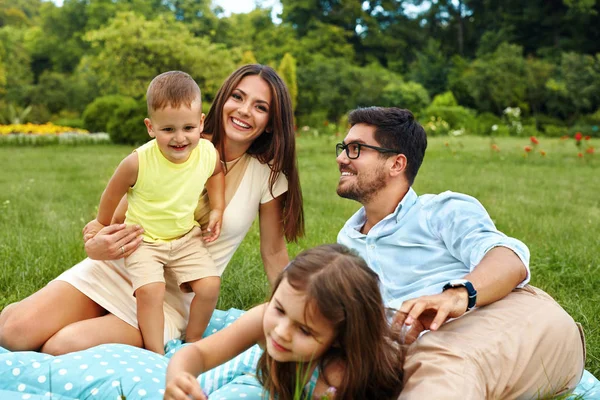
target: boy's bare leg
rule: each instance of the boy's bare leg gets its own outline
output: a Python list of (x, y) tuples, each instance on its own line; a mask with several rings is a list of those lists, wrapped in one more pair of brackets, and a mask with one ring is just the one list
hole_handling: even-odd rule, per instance
[(192, 282), (188, 282), (190, 286), (195, 294), (190, 307), (190, 316), (186, 332), (186, 342), (194, 342), (200, 340), (209, 322), (218, 300), (221, 278), (217, 276), (210, 276)]
[(138, 322), (143, 339), (144, 347), (149, 350), (164, 355), (164, 311), (163, 307), (165, 292), (165, 284), (161, 282), (156, 282), (142, 286), (136, 290), (135, 294), (137, 303), (137, 308)]

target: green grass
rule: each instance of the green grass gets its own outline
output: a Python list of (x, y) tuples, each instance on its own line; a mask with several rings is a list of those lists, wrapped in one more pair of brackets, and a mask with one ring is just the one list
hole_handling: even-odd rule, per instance
[[(600, 229), (600, 154), (579, 158), (573, 141), (542, 139), (539, 148), (547, 152), (545, 158), (534, 152), (524, 157), (523, 147), (529, 143), (527, 139), (497, 139), (501, 152), (491, 152), (489, 138), (433, 138), (415, 185), (417, 193), (437, 193), (448, 189), (476, 196), (488, 210), (499, 229), (524, 241), (531, 250), (532, 283), (550, 293), (585, 328), (588, 348), (587, 370), (600, 377), (600, 294), (597, 289), (600, 278), (600, 262), (598, 256)], [(101, 192), (119, 161), (132, 150), (127, 146), (90, 146), (0, 147), (0, 307), (27, 296), (85, 256), (80, 231), (84, 224), (94, 216)], [(319, 244), (333, 242), (346, 219), (360, 207), (357, 203), (338, 198), (335, 189), (339, 175), (335, 161), (334, 144), (342, 138), (302, 136), (298, 138), (300, 168), (305, 204), (307, 236), (289, 247), (290, 255)], [(246, 308), (263, 300), (267, 294), (267, 287), (260, 260), (257, 227), (253, 226), (225, 273), (219, 308)]]

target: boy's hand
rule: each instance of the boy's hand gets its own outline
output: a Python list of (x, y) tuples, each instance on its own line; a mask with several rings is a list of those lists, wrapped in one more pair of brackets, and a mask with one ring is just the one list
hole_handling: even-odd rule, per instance
[(87, 223), (84, 227), (82, 233), (83, 233), (83, 237), (84, 243), (93, 238), (99, 231), (105, 227), (105, 225), (101, 224), (97, 219), (93, 219), (93, 220)]
[(209, 218), (209, 222), (207, 228), (205, 232), (203, 232), (203, 237), (204, 241), (209, 243), (212, 242), (218, 238), (220, 234), (223, 212), (222, 210), (214, 209), (210, 211)]
[(164, 397), (164, 400), (208, 400), (208, 397), (204, 393), (195, 377), (188, 373), (182, 373), (182, 374), (169, 381), (166, 386)]

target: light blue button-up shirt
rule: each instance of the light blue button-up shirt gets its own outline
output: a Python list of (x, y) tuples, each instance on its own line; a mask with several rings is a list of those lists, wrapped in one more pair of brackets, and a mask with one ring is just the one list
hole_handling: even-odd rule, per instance
[(484, 207), (474, 197), (449, 191), (436, 195), (425, 194), (419, 197), (411, 187), (394, 212), (377, 223), (366, 235), (359, 232), (366, 221), (366, 215), (364, 207), (357, 211), (346, 223), (338, 235), (338, 242), (358, 252), (372, 269), (379, 275), (383, 298), (387, 307), (398, 309), (403, 301), (425, 295), (440, 293), (444, 285), (450, 280), (463, 278), (477, 266), (488, 251), (497, 246), (507, 247), (517, 254), (527, 269), (527, 277), (518, 287), (524, 286), (530, 281), (529, 260), (529, 250), (521, 241), (509, 237), (498, 231)]

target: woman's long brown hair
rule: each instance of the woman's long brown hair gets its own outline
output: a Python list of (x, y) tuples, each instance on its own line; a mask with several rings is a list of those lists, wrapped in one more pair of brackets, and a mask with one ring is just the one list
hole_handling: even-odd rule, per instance
[[(333, 324), (337, 336), (332, 346), (317, 363), (321, 374), (329, 363), (336, 361), (343, 362), (345, 373), (335, 395), (335, 400), (376, 399), (380, 400), (395, 399), (402, 388), (403, 374), (404, 347), (399, 343), (398, 335), (393, 332), (387, 321), (377, 275), (369, 269), (364, 260), (342, 245), (334, 244), (316, 247), (300, 253), (279, 276), (273, 287), (273, 294), (284, 278), (295, 289), (307, 293), (307, 313), (317, 311)], [(265, 350), (258, 363), (258, 379), (269, 394), (279, 400), (293, 400), (295, 385), (305, 386), (304, 373), (309, 367), (293, 362), (283, 363), (275, 361)]]
[(284, 200), (283, 223), (285, 236), (288, 241), (295, 241), (304, 234), (304, 225), (303, 202), (298, 173), (295, 143), (294, 123), (291, 100), (288, 89), (283, 81), (275, 71), (270, 67), (258, 64), (248, 64), (239, 68), (228, 77), (219, 90), (206, 117), (204, 131), (212, 134), (212, 142), (220, 152), (222, 159), (225, 159), (223, 116), (223, 106), (244, 77), (252, 75), (260, 76), (270, 87), (272, 99), (267, 127), (271, 132), (265, 131), (252, 143), (247, 153), (255, 157), (262, 163), (270, 165), (269, 189), (271, 193), (280, 173), (284, 174), (288, 182), (288, 190)]

